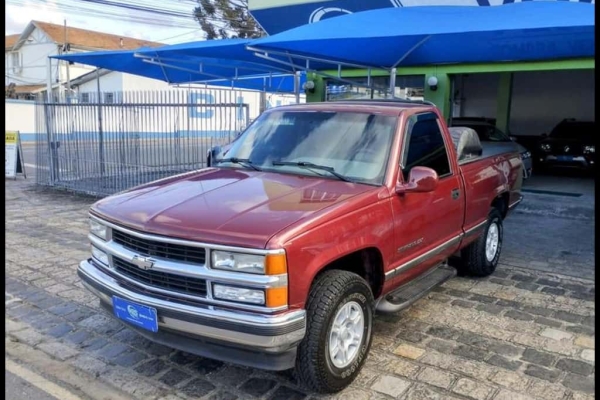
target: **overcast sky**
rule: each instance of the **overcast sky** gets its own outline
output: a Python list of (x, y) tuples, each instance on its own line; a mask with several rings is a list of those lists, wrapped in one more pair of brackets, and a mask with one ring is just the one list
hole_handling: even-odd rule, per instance
[[(142, 39), (167, 43), (178, 43), (203, 39), (203, 34), (197, 24), (191, 19), (182, 25), (181, 20), (170, 20), (166, 17), (166, 22), (174, 27), (143, 24), (139, 23), (112, 20), (106, 17), (83, 16), (75, 11), (71, 11), (62, 2), (57, 4), (57, 0), (8, 0), (5, 4), (5, 11), (6, 35), (21, 33), (31, 20), (36, 20), (63, 25), (65, 18), (68, 26), (87, 29)], [(121, 9), (98, 7), (99, 15), (104, 9), (114, 13), (119, 13), (126, 17), (129, 11)], [(181, 5), (179, 9), (191, 12), (194, 8), (190, 1)], [(147, 15), (155, 19), (157, 15)]]

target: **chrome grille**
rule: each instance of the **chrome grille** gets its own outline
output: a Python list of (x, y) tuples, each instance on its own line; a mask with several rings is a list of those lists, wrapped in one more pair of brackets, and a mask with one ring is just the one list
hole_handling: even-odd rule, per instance
[(144, 270), (139, 268), (133, 264), (117, 257), (113, 257), (113, 265), (116, 271), (134, 280), (157, 288), (194, 296), (202, 297), (206, 297), (207, 291), (206, 281), (203, 279), (189, 277), (151, 270)]
[(176, 244), (166, 243), (153, 240), (144, 239), (130, 235), (121, 231), (113, 229), (112, 236), (112, 240), (130, 250), (145, 256), (153, 256), (174, 261), (180, 261), (197, 264), (204, 264), (206, 257), (206, 251), (202, 248)]

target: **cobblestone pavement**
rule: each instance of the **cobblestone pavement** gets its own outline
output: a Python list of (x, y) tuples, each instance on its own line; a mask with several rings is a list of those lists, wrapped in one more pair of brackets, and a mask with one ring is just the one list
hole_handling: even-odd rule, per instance
[[(352, 386), (339, 394), (323, 398), (355, 399), (447, 399), (516, 400), (535, 399), (580, 400), (594, 398), (595, 356), (595, 287), (592, 279), (583, 279), (535, 270), (535, 259), (520, 269), (502, 261), (493, 277), (482, 279), (454, 278), (398, 315), (377, 317), (375, 326), (374, 343), (365, 368)], [(6, 339), (37, 349), (136, 398), (143, 399), (241, 399), (252, 398), (289, 400), (319, 398), (297, 386), (291, 373), (271, 373), (244, 368), (183, 353), (145, 340), (101, 312), (95, 297), (83, 288), (76, 275), (76, 268), (80, 260), (88, 256), (86, 211), (92, 200), (34, 188), (23, 181), (6, 181), (6, 294)], [(523, 264), (516, 248), (507, 243), (510, 258)], [(549, 258), (542, 262), (561, 270)]]

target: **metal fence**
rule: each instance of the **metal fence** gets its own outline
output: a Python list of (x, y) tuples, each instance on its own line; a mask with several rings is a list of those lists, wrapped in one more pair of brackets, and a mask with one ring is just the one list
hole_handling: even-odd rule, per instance
[(179, 89), (159, 92), (84, 93), (74, 97), (65, 97), (54, 95), (52, 99), (39, 100), (36, 105), (36, 183), (98, 196), (105, 196), (170, 175), (199, 169), (205, 167), (207, 151), (213, 146), (230, 142), (238, 132), (246, 127), (252, 117), (259, 113), (260, 94), (227, 90), (201, 90), (195, 91)]

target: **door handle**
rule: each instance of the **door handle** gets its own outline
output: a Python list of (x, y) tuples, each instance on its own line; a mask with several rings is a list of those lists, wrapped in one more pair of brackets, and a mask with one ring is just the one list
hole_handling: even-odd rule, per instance
[(460, 196), (460, 189), (456, 188), (457, 189), (453, 189), (451, 193), (452, 199), (455, 200), (459, 198)]

